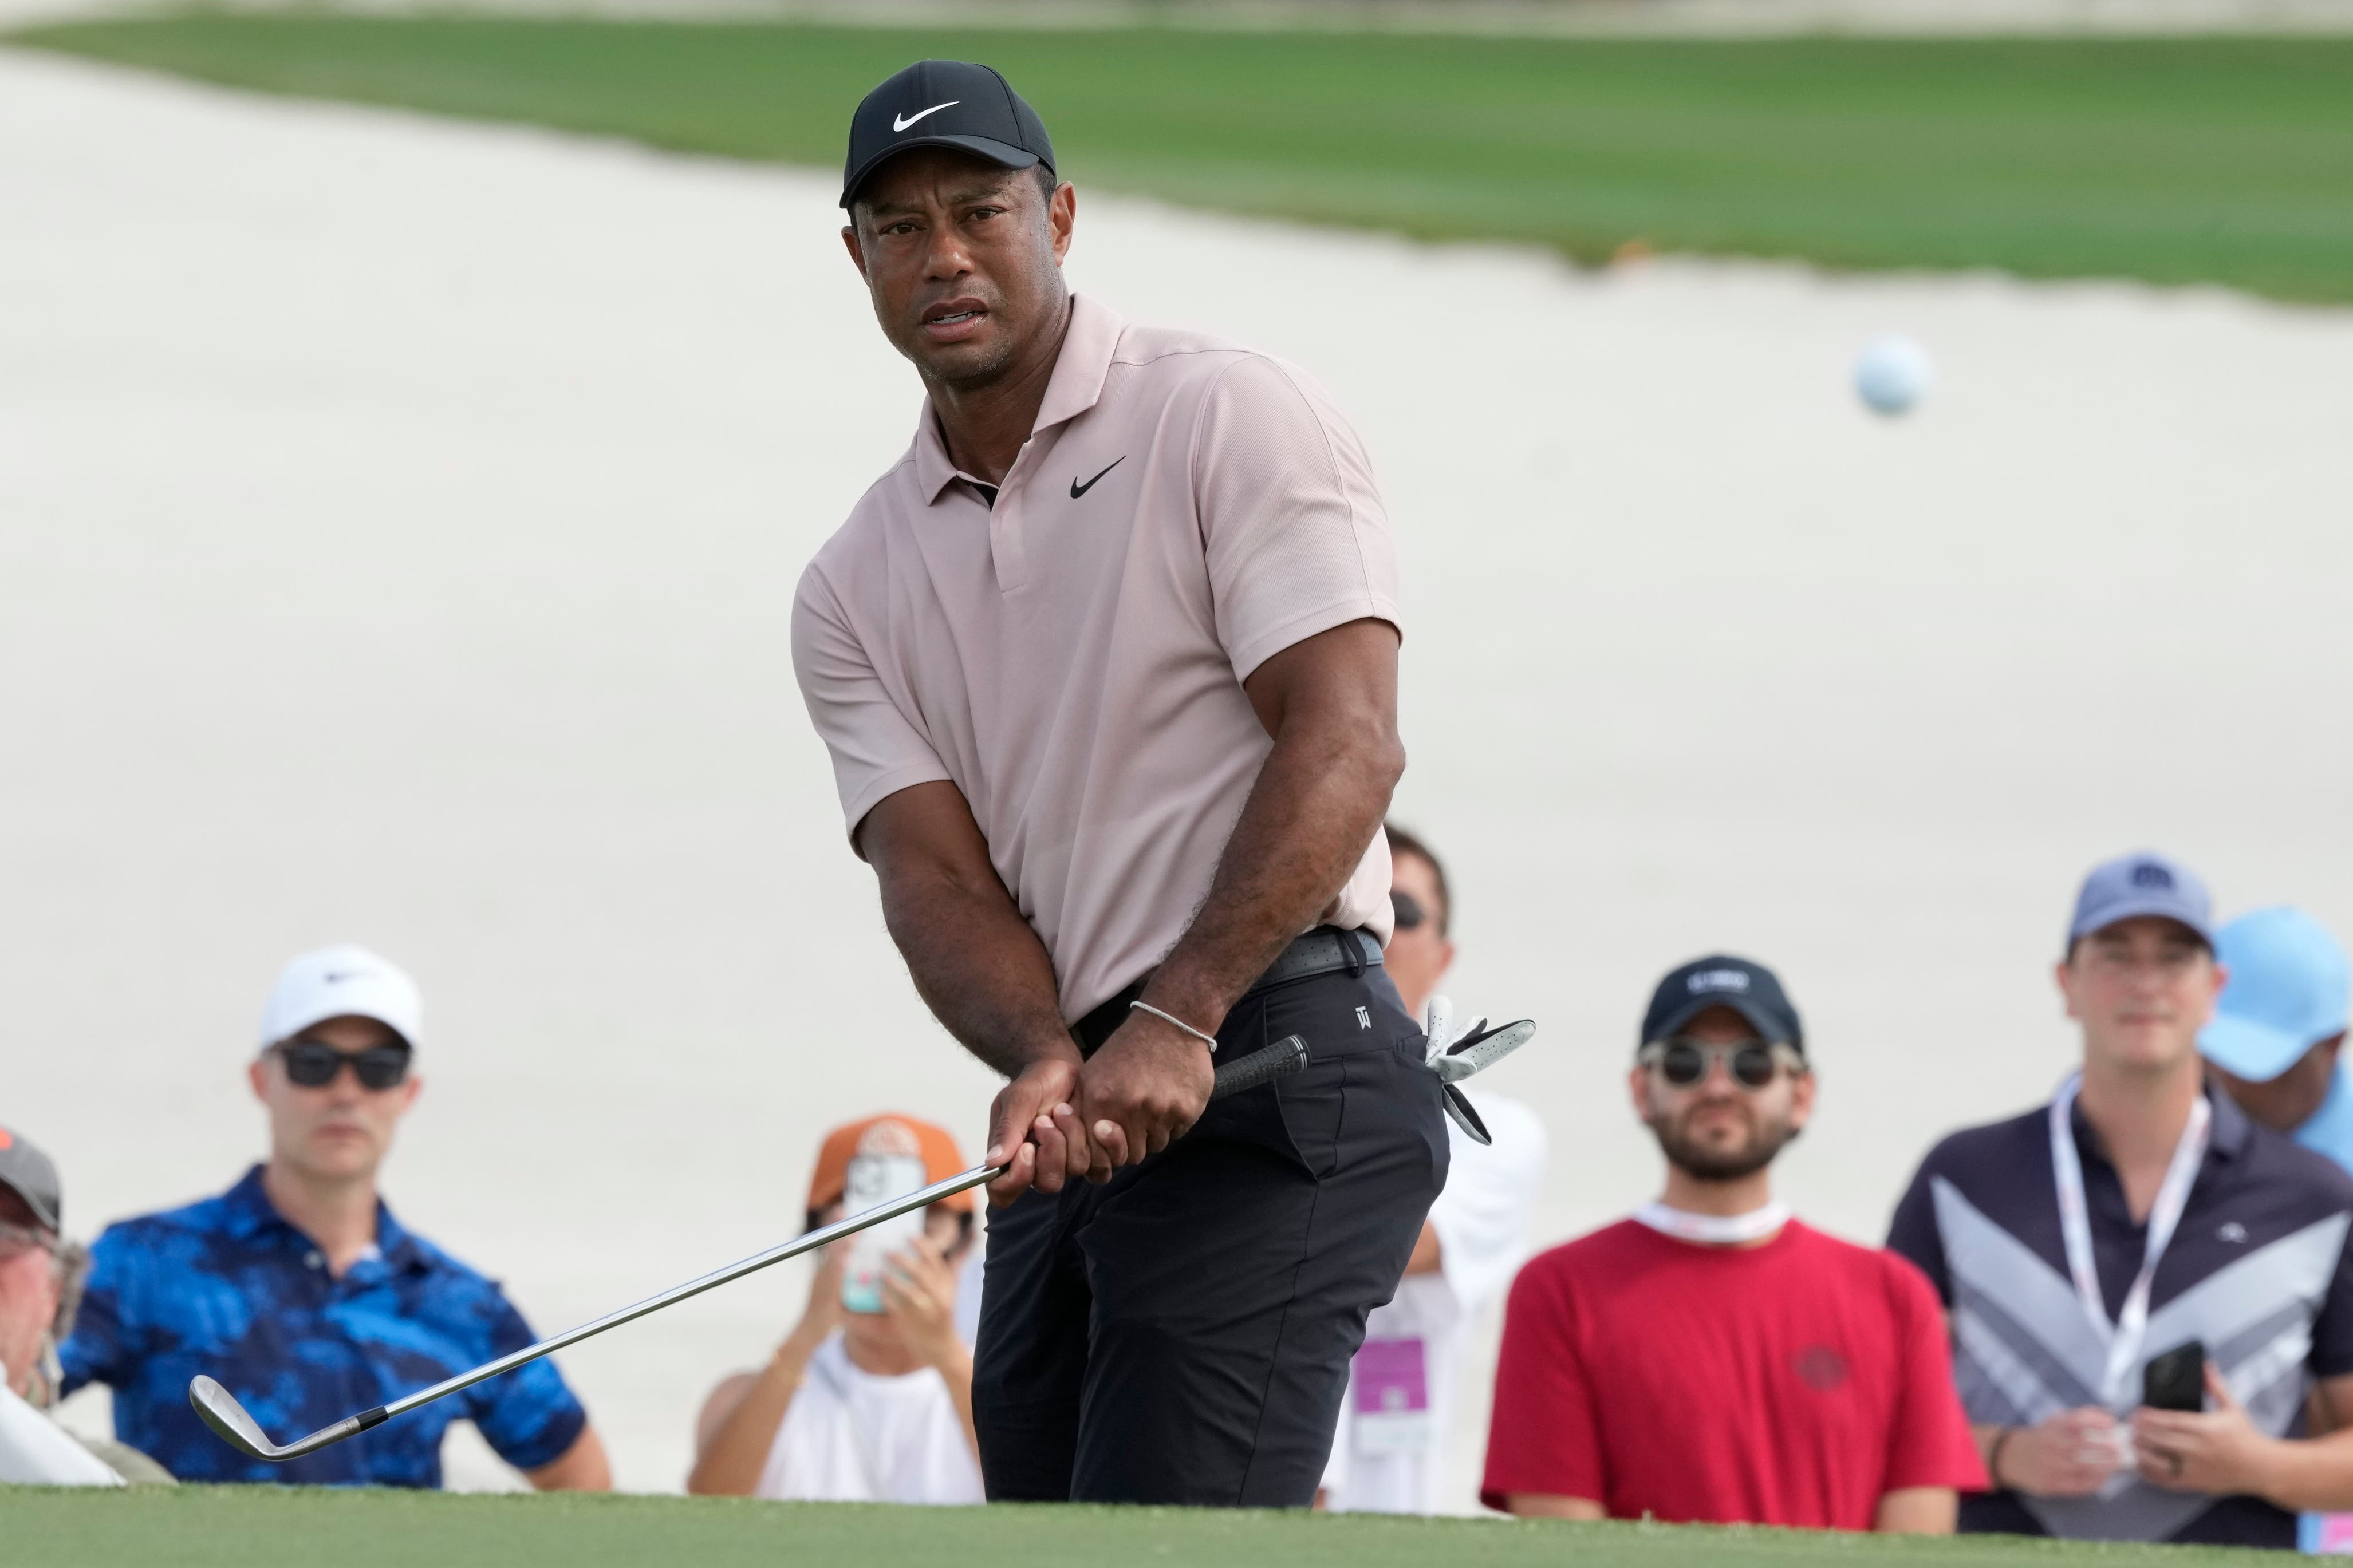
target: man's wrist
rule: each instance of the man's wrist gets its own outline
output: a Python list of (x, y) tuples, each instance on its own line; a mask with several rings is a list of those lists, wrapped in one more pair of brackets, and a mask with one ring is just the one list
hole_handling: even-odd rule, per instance
[(1148, 1008), (1146, 1016), (1160, 1015), (1162, 1022), (1173, 1024), (1179, 1032), (1195, 1032), (1214, 1039), (1233, 1003), (1205, 985), (1181, 984), (1164, 967), (1138, 996), (1143, 1007), (1132, 1009), (1131, 1018)]
[(1991, 1487), (1998, 1491), (2009, 1489), (2000, 1471), (2000, 1463), (2006, 1447), (2019, 1436), (2021, 1428), (2003, 1425), (1995, 1428), (1986, 1448), (1985, 1467)]
[(2232, 1489), (2251, 1492), (2290, 1512), (2303, 1511), (2292, 1495), (2302, 1489), (2296, 1486), (2296, 1449), (2302, 1446), (2292, 1440), (2257, 1433), (2253, 1451), (2249, 1455), (2242, 1486)]
[(1038, 1040), (1025, 1055), (1020, 1071), (1025, 1074), (1039, 1068), (1056, 1066), (1075, 1068), (1083, 1064), (1084, 1058), (1076, 1040), (1066, 1033), (1059, 1037)]

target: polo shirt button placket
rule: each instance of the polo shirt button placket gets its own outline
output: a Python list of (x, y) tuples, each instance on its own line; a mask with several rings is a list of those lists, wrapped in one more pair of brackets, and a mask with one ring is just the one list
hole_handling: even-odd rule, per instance
[(992, 563), (1000, 594), (1013, 594), (1027, 586), (1026, 554), (1018, 523), (1017, 497), (1019, 480), (1024, 477), (1023, 465), (1032, 447), (1026, 442), (1001, 480), (994, 505), (989, 508), (988, 520)]

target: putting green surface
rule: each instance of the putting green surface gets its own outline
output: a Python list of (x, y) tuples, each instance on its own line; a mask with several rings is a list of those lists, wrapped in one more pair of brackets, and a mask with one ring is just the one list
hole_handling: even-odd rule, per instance
[(640, 1497), (474, 1496), (303, 1489), (193, 1487), (123, 1493), (0, 1488), (0, 1561), (85, 1568), (173, 1563), (177, 1568), (367, 1568), (373, 1564), (487, 1565), (617, 1565), (935, 1564), (940, 1568), (1100, 1568), (1103, 1564), (1285, 1568), (1818, 1568), (1888, 1563), (1933, 1568), (2055, 1568), (2276, 1562), (2275, 1554), (2194, 1549), (2069, 1544), (1991, 1537), (1921, 1541), (1773, 1531), (1152, 1510), (1022, 1507), (954, 1510)]
[(1666, 249), (1801, 258), (1841, 268), (1992, 267), (2042, 277), (2126, 276), (2161, 283), (2220, 282), (2292, 300), (2353, 301), (2353, 38), (2194, 39), (1585, 41), (1136, 30), (1032, 32), (526, 19), (208, 15), (52, 26), (18, 34), (16, 41), (278, 93), (349, 100), (617, 135), (683, 151), (838, 167), (849, 109), (874, 80), (924, 54), (984, 58), (1005, 68), (1053, 128), (1066, 174), (1082, 183), (1231, 211), (1377, 227), (1423, 237), (1536, 242), (1591, 261), (1632, 240)]

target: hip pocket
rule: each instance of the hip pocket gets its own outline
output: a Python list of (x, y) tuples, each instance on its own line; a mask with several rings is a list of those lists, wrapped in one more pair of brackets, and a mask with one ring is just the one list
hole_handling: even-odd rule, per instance
[(1345, 1134), (1353, 1059), (1345, 1057), (1315, 1061), (1311, 1056), (1309, 1066), (1295, 1075), (1279, 1081), (1276, 1085), (1282, 1123), (1293, 1151), (1304, 1169), (1319, 1179), (1333, 1175), (1339, 1166)]

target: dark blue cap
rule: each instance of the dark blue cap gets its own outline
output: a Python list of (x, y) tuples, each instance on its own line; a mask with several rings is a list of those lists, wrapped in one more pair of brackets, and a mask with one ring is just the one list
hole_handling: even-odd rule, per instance
[(2128, 919), (2146, 916), (2173, 920), (2189, 929), (2211, 951), (2215, 943), (2211, 922), (2211, 900), (2202, 880), (2179, 863), (2151, 850), (2117, 858), (2094, 868), (2083, 882), (2068, 929), (2066, 947), (2070, 952), (2082, 938)]
[(1724, 954), (1694, 960), (1669, 973), (1657, 986), (1644, 1018), (1636, 1047), (1672, 1037), (1710, 1007), (1725, 1006), (1741, 1015), (1767, 1042), (1786, 1043), (1802, 1052), (1804, 1042), (1799, 1017), (1773, 971), (1750, 961)]
[(1051, 172), (1056, 166), (1052, 148), (1040, 119), (996, 69), (976, 63), (923, 59), (898, 72), (869, 93), (852, 116), (840, 205), (847, 209), (875, 170), (892, 156), (918, 146), (955, 147), (1014, 170), (1043, 164)]

